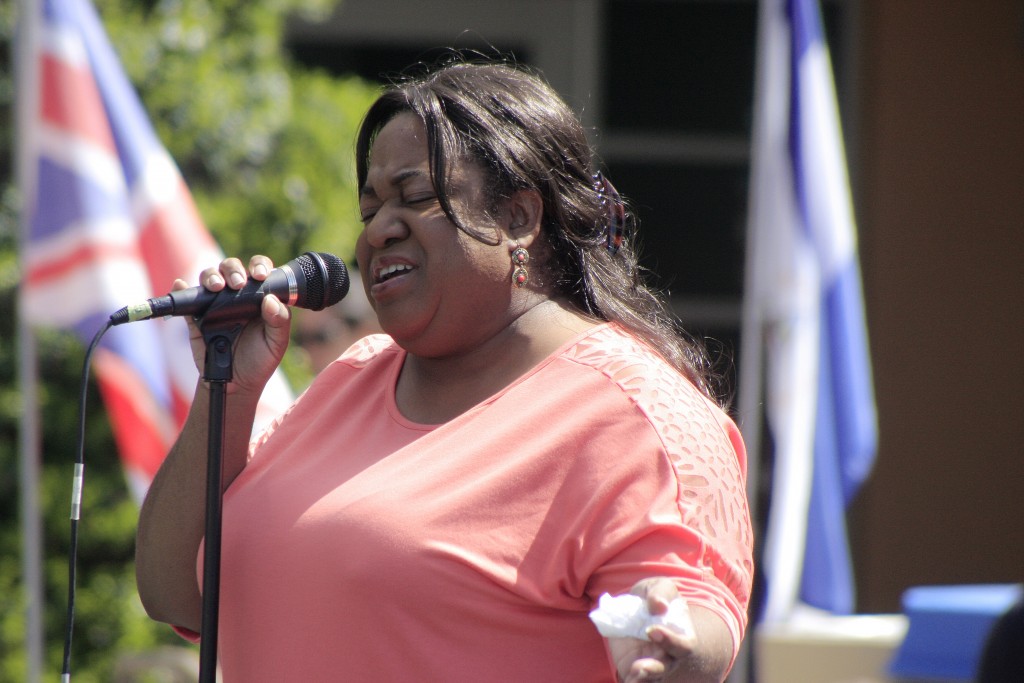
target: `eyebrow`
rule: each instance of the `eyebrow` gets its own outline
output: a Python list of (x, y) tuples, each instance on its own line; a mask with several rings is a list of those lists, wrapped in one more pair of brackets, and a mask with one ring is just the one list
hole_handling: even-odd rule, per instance
[[(388, 180), (390, 184), (396, 186), (400, 186), (406, 181), (412, 178), (416, 178), (427, 177), (429, 180), (429, 174), (419, 169), (407, 169), (409, 170), (400, 171)], [(376, 197), (376, 192), (367, 182), (360, 190), (359, 194), (360, 198), (367, 197)]]

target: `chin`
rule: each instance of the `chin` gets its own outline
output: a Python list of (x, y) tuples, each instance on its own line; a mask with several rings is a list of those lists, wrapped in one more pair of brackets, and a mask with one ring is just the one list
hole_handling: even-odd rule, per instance
[(407, 324), (392, 322), (382, 319), (380, 325), (382, 332), (388, 335), (399, 345), (408, 350), (410, 345), (415, 345), (416, 340), (420, 337), (421, 331)]

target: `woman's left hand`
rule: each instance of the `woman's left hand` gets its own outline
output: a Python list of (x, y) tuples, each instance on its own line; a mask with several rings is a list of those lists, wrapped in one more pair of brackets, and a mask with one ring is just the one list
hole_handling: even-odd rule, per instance
[[(623, 683), (637, 683), (641, 681), (657, 681), (667, 683), (671, 681), (689, 681), (694, 668), (694, 659), (698, 649), (698, 637), (682, 635), (664, 626), (652, 626), (648, 631), (649, 641), (625, 637), (608, 638), (610, 652), (617, 669), (619, 680)], [(663, 614), (668, 610), (669, 602), (680, 596), (673, 582), (666, 578), (653, 578), (638, 582), (630, 592), (645, 599), (648, 611), (655, 615)], [(701, 676), (696, 680), (705, 680)]]
[[(649, 641), (625, 637), (609, 637), (609, 648), (620, 679), (623, 683), (636, 683), (642, 681), (671, 681), (673, 675), (680, 667), (680, 660), (685, 659), (693, 652), (696, 638), (683, 636), (662, 626), (652, 626), (648, 631)], [(648, 611), (654, 615), (665, 614), (670, 602), (678, 596), (678, 591), (672, 581), (660, 577), (639, 582), (630, 591), (645, 599)]]

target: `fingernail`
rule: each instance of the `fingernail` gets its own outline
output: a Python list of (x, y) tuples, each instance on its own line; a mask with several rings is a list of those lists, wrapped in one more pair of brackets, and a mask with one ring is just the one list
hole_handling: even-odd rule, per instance
[(253, 269), (253, 275), (264, 276), (268, 275), (268, 270), (266, 266), (262, 263), (254, 266)]
[(211, 275), (208, 280), (208, 285), (212, 286), (213, 285), (223, 285), (225, 280), (219, 275)]
[(230, 275), (230, 282), (233, 287), (238, 287), (244, 284), (246, 280), (242, 274), (235, 272)]

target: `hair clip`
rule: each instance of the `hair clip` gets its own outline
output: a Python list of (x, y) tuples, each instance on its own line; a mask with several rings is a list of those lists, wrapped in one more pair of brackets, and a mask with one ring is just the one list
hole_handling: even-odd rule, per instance
[(607, 250), (613, 255), (620, 249), (624, 239), (626, 218), (625, 207), (620, 195), (608, 179), (600, 172), (594, 173), (595, 187), (598, 194), (600, 203), (605, 212), (605, 230)]

